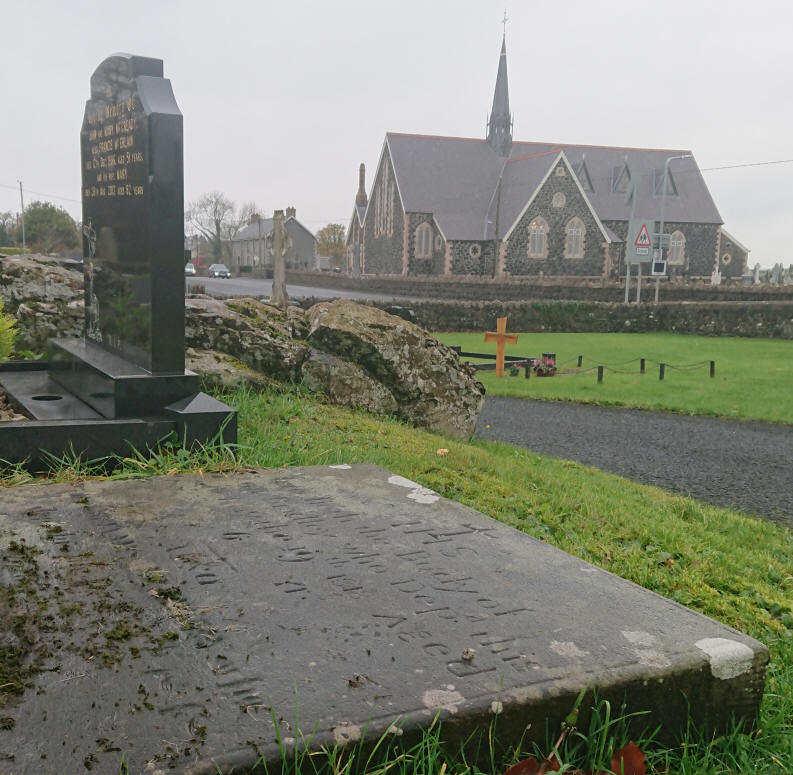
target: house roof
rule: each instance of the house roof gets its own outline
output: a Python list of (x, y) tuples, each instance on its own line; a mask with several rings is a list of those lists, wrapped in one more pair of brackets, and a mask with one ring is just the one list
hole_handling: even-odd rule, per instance
[[(660, 218), (661, 195), (656, 193), (656, 175), (662, 175), (667, 157), (688, 154), (688, 151), (529, 142), (513, 142), (509, 159), (499, 157), (484, 139), (388, 133), (386, 140), (406, 212), (432, 212), (446, 239), (477, 240), (493, 237), (498, 183), (502, 176), (499, 232), (502, 236), (509, 230), (562, 150), (575, 171), (584, 163), (593, 188), (584, 192), (601, 221), (627, 221), (632, 213), (625, 192), (612, 192), (612, 178), (627, 167), (631, 180), (637, 181), (635, 217)], [(664, 219), (669, 222), (723, 223), (694, 158), (672, 160), (669, 169), (676, 194), (666, 193)]]
[[(274, 223), (273, 218), (267, 219), (262, 218), (260, 221), (252, 223), (242, 229), (232, 238), (232, 242), (254, 240), (266, 237), (272, 232)], [(298, 227), (316, 239), (315, 235), (294, 217), (290, 216), (284, 220), (285, 228), (293, 227)]]

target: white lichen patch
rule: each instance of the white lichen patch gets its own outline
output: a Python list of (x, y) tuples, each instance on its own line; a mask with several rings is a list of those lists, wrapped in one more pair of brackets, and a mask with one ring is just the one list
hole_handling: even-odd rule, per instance
[(732, 679), (747, 672), (751, 669), (754, 657), (754, 651), (745, 644), (735, 640), (722, 638), (705, 638), (695, 642), (695, 646), (708, 655), (712, 676), (721, 679)]
[(410, 489), (411, 491), (407, 497), (421, 504), (430, 504), (436, 502), (440, 497), (437, 493), (414, 482), (404, 477), (396, 475), (391, 475), (388, 480), (390, 484)]
[(490, 705), (490, 712), (495, 715), (500, 715), (503, 711), (503, 703), (500, 701), (493, 701)]
[(672, 664), (664, 653), (656, 649), (638, 649), (634, 652), (640, 664), (647, 667), (664, 668), (668, 667)]
[(572, 658), (581, 658), (589, 655), (589, 651), (581, 649), (572, 641), (563, 642), (557, 641), (551, 641), (549, 646), (553, 651), (561, 656)]
[(671, 663), (667, 656), (660, 650), (655, 647), (657, 643), (657, 638), (650, 633), (643, 631), (622, 631), (621, 633), (623, 638), (633, 645), (633, 653), (640, 664), (644, 666), (658, 668), (667, 668)]
[(430, 689), (424, 692), (422, 698), (422, 702), (425, 707), (434, 711), (445, 709), (453, 713), (457, 712), (457, 706), (464, 701), (464, 697), (457, 691), (452, 688), (444, 689)]
[(642, 631), (622, 631), (621, 633), (623, 637), (632, 644), (637, 646), (648, 647), (648, 648), (654, 645), (657, 639), (652, 634)]
[(341, 745), (360, 740), (362, 733), (361, 726), (348, 723), (342, 723), (333, 728), (332, 732), (335, 742)]
[(348, 464), (337, 464), (333, 465), (330, 465), (329, 468), (339, 470), (349, 470), (353, 467), (352, 466)]

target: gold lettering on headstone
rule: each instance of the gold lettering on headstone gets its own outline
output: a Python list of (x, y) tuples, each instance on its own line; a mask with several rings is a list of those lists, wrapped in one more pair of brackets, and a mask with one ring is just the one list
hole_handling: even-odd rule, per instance
[[(97, 183), (105, 183), (109, 181), (126, 181), (132, 178), (134, 165), (145, 164), (145, 158), (142, 150), (132, 150), (135, 146), (135, 131), (139, 119), (134, 113), (139, 109), (135, 98), (130, 98), (122, 102), (106, 105), (102, 108), (88, 113), (87, 120), (90, 127), (87, 138), (90, 145), (90, 158), (85, 163), (86, 170), (101, 170), (109, 168), (114, 169), (112, 173), (98, 172)], [(134, 185), (87, 187), (83, 190), (86, 198), (102, 197), (115, 198), (119, 196), (145, 196), (145, 177), (139, 173), (133, 176), (140, 181)]]

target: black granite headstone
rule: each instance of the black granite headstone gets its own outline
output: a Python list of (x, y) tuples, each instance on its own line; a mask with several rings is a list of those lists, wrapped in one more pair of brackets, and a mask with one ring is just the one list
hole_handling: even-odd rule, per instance
[(175, 438), (185, 445), (206, 444), (216, 440), (236, 444), (236, 410), (201, 392), (198, 375), (185, 369), (184, 347), (183, 120), (160, 60), (118, 53), (102, 62), (91, 77), (91, 98), (87, 101), (81, 135), (83, 226), (85, 269), (85, 337), (50, 341), (50, 361), (19, 361), (0, 365), (0, 386), (14, 404), (24, 408), (32, 421), (0, 422), (0, 462), (23, 463), (34, 471), (48, 468), (52, 458), (76, 455), (88, 460), (156, 448), (166, 438)]
[(154, 373), (184, 372), (183, 132), (182, 117), (168, 80), (163, 78), (162, 60), (117, 53), (102, 62), (91, 77), (91, 96), (86, 105), (81, 135), (83, 225), (85, 269), (86, 339)]

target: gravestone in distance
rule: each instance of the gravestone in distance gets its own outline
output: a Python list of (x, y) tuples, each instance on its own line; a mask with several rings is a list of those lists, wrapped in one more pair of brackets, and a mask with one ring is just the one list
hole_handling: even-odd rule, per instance
[(121, 54), (109, 57), (93, 73), (81, 134), (82, 191), (85, 271), (86, 339), (155, 373), (184, 371), (183, 278), (183, 120), (168, 80), (163, 78), (163, 62), (157, 59)]

